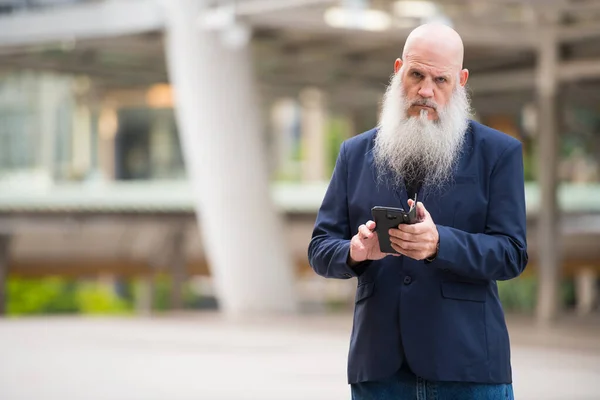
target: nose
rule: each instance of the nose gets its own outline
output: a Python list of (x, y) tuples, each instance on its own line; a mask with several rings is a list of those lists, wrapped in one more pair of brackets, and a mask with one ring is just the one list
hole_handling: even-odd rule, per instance
[(434, 96), (434, 92), (432, 86), (427, 83), (423, 83), (418, 92), (419, 95), (424, 98), (431, 98)]

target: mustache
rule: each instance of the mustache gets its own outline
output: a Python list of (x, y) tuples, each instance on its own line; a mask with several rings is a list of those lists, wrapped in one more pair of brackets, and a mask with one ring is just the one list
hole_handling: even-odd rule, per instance
[(433, 101), (426, 99), (418, 99), (416, 100), (415, 100), (410, 103), (410, 106), (424, 106), (429, 107), (437, 111), (438, 107), (438, 105)]

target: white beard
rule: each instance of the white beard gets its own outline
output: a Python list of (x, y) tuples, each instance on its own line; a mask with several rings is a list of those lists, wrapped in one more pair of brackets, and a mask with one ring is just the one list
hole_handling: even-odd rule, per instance
[[(395, 74), (385, 93), (374, 149), (374, 158), (379, 178), (389, 175), (392, 184), (398, 186), (403, 184), (404, 179), (411, 180), (415, 178), (414, 164), (420, 166), (424, 176), (420, 176), (423, 187), (433, 191), (440, 189), (452, 176), (460, 154), (471, 112), (469, 99), (465, 87), (458, 85), (445, 107), (436, 107), (439, 119), (435, 121), (427, 120), (427, 110), (422, 110), (419, 117), (409, 117), (407, 111), (412, 102), (426, 100), (422, 99), (408, 100), (404, 94), (400, 74)], [(428, 101), (428, 105), (436, 106), (434, 102)]]

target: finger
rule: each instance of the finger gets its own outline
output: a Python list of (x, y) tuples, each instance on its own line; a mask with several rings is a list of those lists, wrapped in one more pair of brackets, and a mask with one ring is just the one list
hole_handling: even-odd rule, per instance
[(359, 226), (359, 235), (361, 239), (371, 239), (374, 235), (374, 233), (370, 230), (369, 230), (365, 224)]
[(395, 250), (402, 256), (408, 257), (414, 259), (418, 259), (415, 257), (418, 257), (418, 252), (407, 250), (405, 250), (400, 247), (393, 244), (392, 243), (392, 247)]
[(410, 199), (408, 201), (408, 205), (411, 209), (414, 203), (414, 200)]
[(422, 202), (418, 202), (417, 205), (417, 216), (419, 221), (425, 220), (428, 214), (428, 213), (424, 206)]
[(411, 242), (417, 241), (417, 238), (412, 234), (404, 232), (398, 229), (390, 229), (388, 233), (389, 233), (390, 237), (396, 238), (399, 239), (406, 241)]
[(370, 220), (365, 224), (368, 229), (372, 231), (376, 228), (376, 223), (373, 221)]
[(393, 238), (389, 239), (393, 245), (394, 244), (399, 247), (403, 250), (405, 251), (420, 250), (424, 247), (421, 243), (413, 242), (409, 242)]
[(401, 224), (398, 226), (398, 230), (404, 233), (412, 235), (419, 235), (423, 234), (426, 230), (425, 228), (426, 228), (422, 223), (418, 223), (414, 224)]
[(391, 246), (395, 251), (399, 253), (399, 255), (403, 255), (406, 256), (405, 251), (400, 247), (392, 243)]

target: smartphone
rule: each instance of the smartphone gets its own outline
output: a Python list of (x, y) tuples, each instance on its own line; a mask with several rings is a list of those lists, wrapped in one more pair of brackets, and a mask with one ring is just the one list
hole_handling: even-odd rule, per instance
[(416, 199), (416, 195), (415, 197), (413, 205), (408, 212), (401, 208), (378, 206), (373, 207), (371, 211), (376, 227), (375, 231), (378, 236), (380, 251), (384, 253), (390, 253), (397, 254), (398, 252), (394, 250), (391, 244), (389, 233), (389, 229), (396, 228), (401, 224), (413, 224), (417, 222)]

